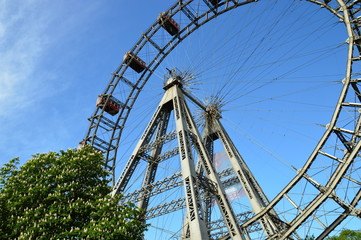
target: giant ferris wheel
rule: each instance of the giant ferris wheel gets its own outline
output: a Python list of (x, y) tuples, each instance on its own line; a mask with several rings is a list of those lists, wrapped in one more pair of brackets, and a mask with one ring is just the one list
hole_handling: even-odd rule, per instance
[(104, 153), (106, 161), (105, 167), (112, 175), (113, 194), (123, 194), (123, 201), (132, 201), (145, 210), (144, 219), (150, 224), (145, 239), (303, 239), (312, 235), (320, 239), (347, 226), (351, 228), (360, 224), (361, 211), (359, 201), (361, 197), (360, 154), (361, 100), (359, 86), (361, 79), (361, 0), (288, 0), (241, 0), (180, 0), (162, 12), (123, 57), (121, 64), (112, 74), (109, 84), (98, 97), (95, 111), (89, 119), (90, 125), (82, 144), (90, 144)]

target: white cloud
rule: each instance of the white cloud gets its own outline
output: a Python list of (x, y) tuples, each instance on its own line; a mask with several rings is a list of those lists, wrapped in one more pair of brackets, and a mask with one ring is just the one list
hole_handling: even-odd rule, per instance
[(42, 79), (34, 79), (33, 75), (36, 68), (46, 47), (48, 41), (47, 36), (43, 33), (47, 20), (47, 16), (43, 15), (34, 2), (26, 1), (16, 4), (16, 1), (0, 1), (2, 8), (0, 12), (0, 79), (0, 116), (9, 114), (9, 109), (21, 109), (41, 97), (37, 94), (39, 87), (42, 83)]
[[(97, 38), (93, 35), (89, 35), (87, 31), (92, 30), (91, 22), (97, 20), (100, 2), (86, 4), (82, 1), (76, 2), (65, 0), (61, 1), (41, 0), (0, 0), (0, 154), (0, 163), (16, 156), (22, 157), (36, 152), (40, 152), (62, 148), (67, 145), (73, 146), (78, 140), (71, 139), (77, 133), (75, 138), (79, 139), (79, 123), (70, 125), (75, 121), (79, 122), (79, 115), (82, 110), (77, 110), (77, 100), (83, 94), (76, 92), (83, 84), (79, 78), (82, 72), (84, 53), (88, 53), (86, 44), (90, 39)], [(87, 124), (85, 115), (83, 124)]]
[[(64, 74), (59, 67), (70, 63), (66, 62), (68, 57), (74, 56), (74, 49), (68, 48), (75, 42), (80, 41), (82, 32), (89, 28), (91, 24), (87, 22), (99, 12), (99, 2), (84, 5), (84, 2), (39, 0), (0, 0), (0, 118), (9, 115), (9, 111), (18, 112), (29, 107), (50, 96), (53, 96), (69, 87), (71, 80), (64, 81)], [(65, 45), (68, 49), (62, 49)]]
[(5, 25), (4, 24), (0, 22), (0, 38), (3, 38), (5, 33)]

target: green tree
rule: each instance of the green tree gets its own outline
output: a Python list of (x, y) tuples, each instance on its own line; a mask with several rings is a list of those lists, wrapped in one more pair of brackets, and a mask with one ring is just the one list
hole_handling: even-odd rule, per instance
[(146, 225), (141, 219), (142, 212), (133, 205), (129, 204), (118, 205), (119, 199), (110, 197), (110, 188), (106, 179), (109, 173), (103, 169), (104, 163), (102, 154), (95, 151), (89, 145), (79, 150), (72, 150), (62, 151), (58, 153), (52, 152), (45, 154), (37, 154), (18, 169), (19, 160), (15, 159), (4, 165), (0, 170), (0, 239), (120, 239), (125, 240), (142, 239), (143, 233), (146, 229)]
[(314, 235), (309, 236), (308, 234), (305, 238), (305, 240), (315, 240), (315, 239)]
[(361, 240), (361, 232), (359, 231), (357, 231), (345, 229), (340, 232), (339, 236), (336, 236), (328, 237), (327, 240)]

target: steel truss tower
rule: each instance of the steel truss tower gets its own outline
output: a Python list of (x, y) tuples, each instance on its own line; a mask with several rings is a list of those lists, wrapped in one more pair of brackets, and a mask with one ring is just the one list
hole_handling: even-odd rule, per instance
[[(214, 229), (226, 229), (224, 222), (214, 220), (209, 216), (214, 215), (209, 206), (213, 204), (212, 196), (223, 195), (214, 187), (223, 185), (223, 189), (237, 182), (241, 182), (251, 203), (251, 211), (245, 212), (236, 211), (236, 220), (241, 223), (240, 233), (245, 238), (254, 231), (259, 230), (258, 239), (287, 239), (295, 235), (296, 230), (303, 238), (313, 233), (319, 239), (323, 239), (334, 231), (338, 231), (341, 223), (352, 221), (359, 223), (361, 216), (360, 202), (361, 196), (360, 166), (361, 162), (361, 63), (361, 0), (307, 0), (302, 2), (319, 7), (333, 15), (336, 21), (323, 22), (319, 29), (326, 30), (337, 21), (345, 26), (339, 34), (344, 34), (344, 54), (345, 60), (344, 73), (330, 80), (341, 83), (338, 101), (334, 107), (332, 118), (316, 123), (326, 127), (323, 134), (314, 145), (310, 154), (302, 157), (302, 166), (298, 166), (296, 174), (274, 198), (267, 200), (217, 118), (220, 117), (218, 109), (198, 103), (207, 118), (205, 130), (196, 131), (192, 116), (186, 112), (188, 104), (198, 102), (184, 91), (181, 80), (168, 82), (165, 86), (166, 95), (171, 95), (171, 87), (177, 88), (173, 95), (160, 104), (115, 187), (116, 173), (115, 168), (121, 169), (123, 162), (121, 156), (125, 151), (128, 133), (136, 130), (131, 123), (140, 109), (137, 105), (144, 100), (144, 92), (154, 74), (160, 69), (169, 66), (167, 62), (183, 42), (210, 22), (215, 22), (218, 17), (250, 7), (266, 4), (277, 6), (278, 1), (238, 0), (179, 0), (159, 15), (126, 54), (119, 66), (114, 72), (107, 86), (98, 99), (95, 110), (89, 119), (90, 123), (85, 138), (81, 141), (80, 146), (88, 144), (103, 152), (106, 161), (104, 168), (111, 173), (111, 184), (115, 186), (113, 194), (122, 193), (124, 201), (138, 202), (141, 207), (147, 209), (145, 218), (148, 219), (185, 208), (191, 203), (195, 210), (195, 220), (189, 216), (182, 222), (184, 239), (192, 234), (193, 228), (205, 225), (209, 235), (213, 240), (225, 237), (230, 230), (218, 231)], [(212, 162), (213, 142), (222, 142), (227, 153), (233, 162), (238, 162), (240, 174), (233, 168), (218, 172), (212, 178), (208, 176), (206, 167)], [(161, 194), (183, 186), (183, 196), (155, 206), (153, 199)], [(182, 166), (177, 166), (177, 172), (160, 178), (160, 169), (163, 163), (172, 161), (175, 157)], [(189, 168), (188, 175), (195, 185), (190, 185), (190, 198), (185, 198), (186, 187), (184, 173)], [(295, 7), (286, 12), (293, 16), (296, 10), (300, 8), (300, 1), (284, 1)], [(143, 185), (133, 188), (131, 177), (143, 176)], [(252, 23), (244, 21), (247, 16), (235, 14), (240, 20), (221, 22), (225, 26), (231, 23)], [(287, 27), (289, 36), (298, 28), (294, 26), (294, 21), (289, 21)], [(296, 46), (304, 46), (302, 37), (288, 41)], [(246, 41), (262, 44), (264, 38), (258, 39), (252, 35)], [(183, 160), (179, 161), (178, 155), (184, 149), (187, 165), (183, 166)], [(234, 214), (222, 209), (222, 213), (230, 214), (228, 225), (234, 224)], [(189, 145), (170, 145), (181, 137)], [(149, 164), (145, 173), (136, 173), (142, 164)], [(306, 23), (311, 15), (301, 15), (297, 17)], [(173, 116), (178, 112), (182, 120), (173, 121)], [(316, 37), (312, 42), (319, 43), (323, 42)], [(257, 56), (249, 55), (247, 58), (257, 60)], [(182, 129), (182, 136), (177, 132), (178, 128)], [(280, 221), (274, 209), (284, 221)], [(198, 143), (202, 151), (197, 151)], [(275, 12), (270, 8), (270, 15)], [(288, 22), (277, 20), (277, 23)], [(193, 193), (198, 197), (195, 201)], [(200, 138), (198, 132), (203, 133)], [(193, 221), (198, 221), (197, 226)]]
[[(211, 206), (216, 202), (223, 219), (219, 220), (227, 227), (226, 238), (237, 239), (250, 239), (249, 233), (251, 229), (241, 229), (239, 219), (240, 215), (235, 212), (226, 196), (225, 185), (241, 184), (250, 202), (254, 214), (259, 213), (269, 202), (259, 185), (234, 145), (220, 121), (220, 110), (216, 103), (205, 106), (184, 90), (183, 85), (184, 81), (180, 73), (172, 69), (167, 76), (164, 87), (165, 93), (119, 178), (111, 194), (123, 194), (141, 160), (148, 162), (143, 178), (142, 187), (124, 196), (124, 201), (133, 201), (138, 203), (138, 207), (146, 210), (145, 219), (177, 210), (183, 204), (186, 208), (186, 216), (182, 232), (182, 239), (202, 239), (217, 238), (217, 234), (211, 233), (215, 224), (211, 222)], [(262, 228), (266, 235), (271, 236), (288, 227), (279, 218), (274, 210), (260, 218), (256, 226), (250, 226), (256, 230)], [(171, 189), (176, 186), (184, 186), (184, 198), (179, 199), (177, 204), (170, 205), (168, 204), (150, 208), (148, 206), (150, 199), (160, 193)], [(179, 155), (178, 159), (181, 163), (181, 172), (159, 181), (155, 181), (159, 163), (175, 155)], [(213, 144), (215, 140), (220, 140), (229, 159), (232, 167), (220, 172), (216, 172), (212, 158), (213, 152)], [(202, 137), (188, 106), (187, 100), (197, 105), (202, 109), (205, 121)], [(177, 147), (170, 151), (163, 146), (168, 142), (177, 139)], [(171, 121), (175, 121), (175, 129), (170, 132), (168, 128)], [(229, 176), (226, 181), (222, 181), (223, 176)], [(174, 116), (172, 120), (172, 112)]]

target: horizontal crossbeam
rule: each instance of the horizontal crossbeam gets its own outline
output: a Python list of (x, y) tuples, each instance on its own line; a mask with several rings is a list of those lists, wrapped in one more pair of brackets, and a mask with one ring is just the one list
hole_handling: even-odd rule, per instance
[[(159, 181), (153, 183), (145, 187), (139, 189), (124, 196), (121, 200), (123, 202), (137, 202), (139, 201), (141, 196), (144, 197), (149, 197), (162, 193), (166, 191), (177, 187), (181, 185), (182, 183), (182, 176), (180, 172), (179, 172), (170, 176)], [(147, 190), (149, 189), (153, 189), (151, 191)]]
[(177, 131), (171, 131), (171, 132), (167, 134), (162, 136), (154, 141), (150, 143), (145, 145), (140, 148), (140, 152), (146, 152), (150, 151), (154, 149), (158, 146), (162, 144), (164, 144), (171, 141), (175, 139), (177, 135), (176, 132)]
[(186, 207), (186, 203), (185, 198), (178, 198), (180, 199), (173, 200), (169, 202), (165, 203), (149, 209), (147, 210), (145, 218), (148, 220), (149, 219), (151, 219), (160, 216), (176, 211), (182, 209)]

